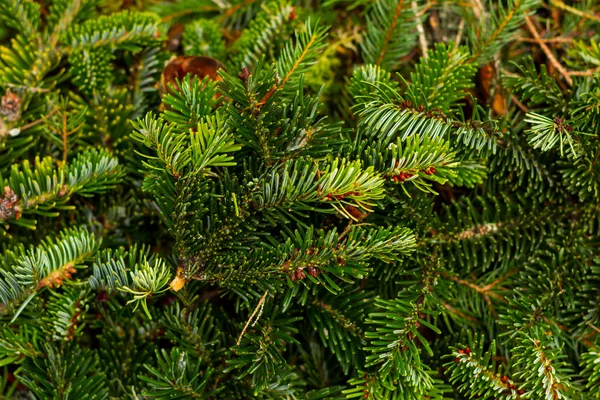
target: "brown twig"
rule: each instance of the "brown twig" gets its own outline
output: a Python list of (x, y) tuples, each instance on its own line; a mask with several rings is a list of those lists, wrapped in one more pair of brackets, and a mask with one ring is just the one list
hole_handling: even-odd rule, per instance
[(521, 103), (515, 95), (511, 94), (511, 96), (510, 96), (513, 101), (520, 109), (526, 113), (530, 111), (529, 110), (528, 107)]
[(558, 8), (576, 15), (584, 19), (589, 19), (595, 21), (600, 21), (600, 17), (597, 16), (578, 9), (565, 4), (565, 3), (560, 0), (551, 0), (550, 3)]
[[(419, 36), (419, 41), (423, 58), (428, 58), (428, 56), (427, 52), (428, 46), (426, 38), (424, 29), (420, 18), (417, 18), (417, 29)], [(411, 1), (411, 6), (415, 15), (418, 13), (417, 4), (415, 0)]]
[(585, 71), (570, 71), (568, 72), (570, 76), (590, 76), (595, 74), (598, 72), (600, 72), (600, 67), (595, 67), (597, 68), (592, 68)]
[(573, 40), (573, 38), (542, 38), (535, 40), (537, 39), (529, 38), (517, 38), (516, 41), (526, 42), (539, 43), (537, 42), (541, 41), (545, 43), (571, 43)]
[(268, 290), (266, 290), (253, 312), (246, 323), (236, 343), (237, 346), (239, 346), (244, 335), (247, 329), (254, 317), (257, 313), (258, 311), (258, 315), (255, 321), (252, 325), (253, 326), (254, 326), (260, 317), (262, 310), (264, 306), (265, 300), (268, 293)]
[(403, 10), (404, 0), (399, 0), (396, 7), (392, 21), (388, 30), (385, 37), (383, 46), (378, 57), (376, 64), (379, 66), (383, 60), (384, 57), (387, 50), (387, 48), (392, 37), (392, 33), (395, 28), (399, 18)]
[(560, 64), (546, 44), (542, 41), (540, 36), (532, 21), (531, 17), (527, 16), (525, 20), (529, 31), (534, 37), (536, 41), (542, 50), (546, 55), (551, 64), (554, 66), (565, 79), (566, 82), (571, 86), (574, 84), (567, 70)]
[(463, 31), (465, 23), (465, 20), (463, 19), (462, 18), (459, 24), (458, 29), (455, 40), (456, 47), (459, 47), (462, 36)]
[(32, 127), (42, 122), (46, 119), (50, 118), (53, 115), (58, 111), (58, 108), (55, 108), (45, 116), (41, 118), (31, 122), (21, 127), (20, 130), (23, 131)]

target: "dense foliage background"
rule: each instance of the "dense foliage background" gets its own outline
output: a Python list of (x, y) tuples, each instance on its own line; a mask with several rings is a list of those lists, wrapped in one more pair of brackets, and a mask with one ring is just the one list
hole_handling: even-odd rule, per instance
[(600, 165), (600, 4), (593, 0), (326, 0), (0, 0), (0, 399), (465, 399), (600, 399)]

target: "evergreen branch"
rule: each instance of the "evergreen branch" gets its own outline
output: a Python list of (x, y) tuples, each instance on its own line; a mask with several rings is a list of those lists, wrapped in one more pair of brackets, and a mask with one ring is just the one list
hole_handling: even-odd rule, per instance
[(439, 329), (425, 320), (427, 314), (433, 313), (422, 306), (423, 299), (418, 299), (414, 303), (402, 298), (391, 300), (376, 299), (375, 303), (381, 308), (382, 312), (370, 313), (367, 323), (375, 326), (375, 331), (366, 332), (366, 336), (370, 341), (370, 346), (365, 347), (365, 350), (375, 353), (366, 357), (367, 366), (378, 365), (378, 379), (388, 383), (387, 387), (400, 386), (402, 391), (412, 388), (418, 392), (424, 392), (433, 387), (433, 380), (428, 371), (428, 366), (421, 361), (419, 343), (431, 356), (433, 353), (427, 341), (418, 328), (423, 325), (439, 334)]
[(507, 43), (510, 41), (513, 34), (524, 21), (534, 7), (538, 5), (538, 0), (510, 0), (505, 7), (499, 3), (497, 12), (491, 12), (489, 21), (485, 19), (480, 19), (479, 29), (473, 31), (470, 37), (470, 42), (472, 51), (472, 55), (466, 62), (471, 63), (476, 62), (481, 65), (486, 62)]
[(182, 39), (186, 56), (189, 55), (201, 54), (212, 57), (216, 59), (224, 59), (226, 53), (225, 42), (222, 36), (220, 25), (215, 21), (211, 19), (199, 19), (186, 26)]
[(94, 11), (94, 7), (96, 6), (97, 0), (59, 0), (53, 2), (49, 9), (48, 30), (50, 34), (50, 39), (51, 43), (56, 44), (59, 39), (61, 34), (66, 31), (69, 27), (82, 20), (90, 17)]
[(112, 49), (119, 49), (133, 51), (138, 51), (141, 47), (155, 43), (158, 37), (158, 29), (159, 19), (155, 14), (147, 13), (123, 11), (123, 12), (88, 20), (82, 24), (74, 24), (63, 34), (62, 41), (72, 49), (79, 48), (93, 48), (106, 47)]
[[(490, 198), (464, 199), (460, 202), (456, 202), (442, 214), (431, 233), (431, 237), (424, 240), (437, 246), (441, 246), (444, 256), (459, 268), (487, 270), (495, 261), (503, 264), (513, 261), (525, 253), (524, 243), (529, 243), (525, 246), (529, 250), (537, 247), (545, 235), (547, 230), (561, 217), (560, 210), (546, 208), (542, 213), (538, 212), (540, 206), (532, 205), (529, 198), (510, 197), (502, 194), (499, 198)], [(494, 251), (479, 252), (479, 245)], [(513, 242), (515, 237), (522, 238), (518, 243)], [(475, 248), (465, 243), (478, 244)]]
[[(58, 48), (47, 43), (28, 40), (26, 36), (20, 34), (11, 40), (11, 47), (0, 46), (0, 82), (4, 85), (14, 84), (26, 88), (37, 88), (36, 91), (45, 90), (51, 88), (55, 85), (58, 75), (48, 79), (47, 74), (56, 68), (60, 60), (62, 53)], [(22, 107), (22, 112), (26, 110), (27, 100)]]
[(85, 320), (86, 314), (89, 308), (90, 298), (90, 293), (88, 288), (83, 289), (79, 288), (67, 288), (60, 293), (56, 292), (50, 292), (50, 301), (48, 307), (48, 314), (45, 319), (47, 324), (50, 328), (54, 340), (61, 340), (72, 341), (81, 334), (86, 325)]
[(129, 271), (131, 278), (131, 285), (118, 287), (118, 290), (134, 295), (133, 299), (128, 301), (126, 304), (135, 303), (134, 311), (141, 304), (149, 319), (153, 319), (147, 306), (147, 299), (155, 295), (163, 293), (169, 290), (170, 272), (163, 260), (156, 258), (151, 261), (153, 262), (143, 261), (137, 265), (135, 271)]
[[(314, 208), (306, 203), (318, 203), (327, 204), (347, 218), (355, 219), (344, 207), (351, 206), (364, 210), (369, 210), (375, 205), (375, 201), (382, 199), (384, 194), (383, 181), (379, 174), (375, 173), (373, 167), (363, 168), (361, 162), (337, 158), (327, 165), (321, 170), (322, 166), (303, 160), (295, 160), (274, 168), (265, 175), (265, 183), (260, 190), (252, 194), (254, 206), (260, 209), (279, 208), (288, 208), (293, 207), (298, 210)], [(328, 211), (320, 209), (323, 213)]]
[(134, 130), (132, 137), (142, 143), (150, 149), (156, 152), (157, 156), (145, 156), (149, 161), (142, 162), (150, 171), (164, 169), (176, 179), (196, 174), (207, 174), (206, 170), (211, 167), (220, 166), (231, 166), (235, 164), (231, 155), (223, 154), (238, 151), (242, 146), (234, 144), (232, 133), (224, 123), (219, 113), (198, 122), (193, 132), (185, 129), (182, 133), (176, 123), (166, 123), (162, 117), (157, 118), (153, 113), (148, 113), (143, 120), (139, 119), (134, 125)]
[(451, 128), (451, 121), (441, 110), (433, 109), (428, 111), (422, 106), (414, 106), (412, 101), (405, 100), (397, 90), (397, 85), (390, 84), (390, 76), (382, 73), (377, 72), (377, 68), (370, 67), (358, 69), (353, 75), (350, 91), (356, 102), (352, 109), (360, 116), (359, 126), (364, 127), (368, 136), (376, 137), (382, 146), (387, 146), (398, 137), (404, 140), (412, 135), (427, 136), (434, 138), (442, 137)]
[(164, 318), (163, 325), (165, 328), (166, 337), (178, 343), (188, 354), (192, 354), (201, 359), (210, 360), (219, 355), (220, 351), (217, 346), (221, 344), (224, 335), (217, 325), (218, 321), (213, 314), (212, 305), (208, 302), (202, 304), (199, 308), (194, 309), (183, 307), (177, 302), (169, 309)]
[(7, 0), (0, 3), (0, 20), (4, 21), (8, 27), (15, 29), (26, 37), (33, 38), (38, 32), (41, 20), (40, 5), (30, 0)]
[(434, 49), (430, 50), (427, 58), (421, 58), (420, 62), (416, 67), (415, 72), (411, 73), (412, 85), (412, 91), (426, 99), (425, 105), (430, 109), (438, 108), (445, 112), (449, 112), (454, 105), (465, 97), (467, 89), (473, 87), (472, 81), (476, 71), (475, 66), (466, 62), (469, 53), (463, 49), (457, 49), (452, 45), (436, 44)]
[(247, 256), (239, 259), (221, 256), (210, 262), (204, 262), (205, 266), (201, 276), (202, 280), (219, 283), (228, 286), (240, 285), (252, 280), (272, 278), (284, 276), (289, 278), (289, 282), (303, 281), (307, 278), (313, 282), (318, 282), (335, 292), (339, 290), (327, 275), (329, 274), (342, 278), (347, 276), (363, 278), (372, 270), (368, 262), (373, 259), (378, 259), (386, 263), (392, 263), (414, 252), (415, 238), (411, 231), (405, 228), (389, 229), (366, 229), (355, 227), (343, 236), (335, 230), (326, 231), (309, 229), (305, 232), (297, 231), (282, 243), (276, 246), (264, 245)]
[(286, 24), (289, 20), (294, 8), (285, 0), (269, 0), (261, 5), (261, 10), (244, 31), (241, 37), (236, 41), (234, 49), (237, 55), (234, 59), (234, 63), (239, 71), (242, 67), (250, 67), (263, 56), (269, 52), (273, 45), (273, 40), (275, 36), (283, 31)]
[[(455, 154), (450, 148), (448, 142), (440, 138), (434, 139), (427, 137), (412, 136), (403, 141), (399, 138), (393, 143), (382, 149), (370, 146), (361, 151), (362, 157), (366, 164), (371, 164), (378, 170), (382, 171), (384, 178), (397, 184), (411, 183), (422, 191), (435, 193), (428, 181), (438, 182), (442, 184), (455, 175), (455, 169), (459, 164), (456, 160)], [(359, 141), (358, 143), (366, 144), (366, 142)]]
[(284, 380), (290, 369), (282, 355), (285, 349), (286, 345), (299, 343), (294, 337), (298, 330), (292, 324), (302, 318), (280, 315), (281, 309), (277, 306), (264, 305), (263, 314), (270, 316), (257, 321), (251, 330), (245, 334), (240, 344), (235, 346), (231, 352), (235, 355), (228, 362), (228, 366), (225, 371), (239, 370), (241, 378), (251, 375), (255, 393), (265, 390), (275, 379)]
[(355, 290), (336, 295), (327, 295), (321, 298), (316, 298), (310, 303), (307, 311), (309, 319), (314, 329), (318, 331), (322, 343), (335, 354), (346, 374), (351, 368), (361, 369), (363, 361), (362, 352), (362, 347), (366, 344), (364, 328), (361, 323), (371, 307), (372, 296), (366, 291)]
[(581, 358), (582, 360), (583, 371), (581, 373), (587, 380), (586, 388), (591, 395), (592, 393), (592, 398), (600, 398), (600, 353), (597, 348), (594, 346), (586, 352), (582, 354)]
[(570, 371), (559, 348), (555, 348), (545, 332), (538, 328), (530, 335), (526, 332), (520, 331), (517, 341), (518, 345), (512, 349), (512, 353), (516, 358), (515, 367), (520, 367), (521, 371), (514, 376), (523, 380), (522, 386), (525, 390), (524, 397), (532, 397), (549, 400), (568, 398), (571, 388)]
[[(299, 77), (305, 73), (310, 67), (318, 61), (319, 54), (325, 46), (323, 42), (328, 28), (320, 27), (318, 20), (313, 24), (309, 18), (305, 25), (303, 33), (296, 30), (294, 40), (289, 41), (282, 51), (276, 64), (277, 68), (278, 76), (283, 78), (281, 82), (278, 86), (279, 91), (286, 88), (286, 91), (294, 93), (298, 90), (298, 86), (301, 81)], [(286, 86), (290, 80), (290, 84)]]
[(540, 112), (546, 112), (563, 113), (567, 111), (568, 103), (561, 89), (555, 80), (548, 73), (545, 65), (541, 65), (539, 72), (532, 58), (527, 56), (522, 64), (513, 64), (519, 71), (521, 75), (506, 75), (503, 77), (506, 87), (512, 89), (516, 94), (520, 95), (520, 99), (530, 107), (541, 107)]
[(97, 354), (88, 349), (81, 349), (74, 345), (64, 346), (61, 350), (54, 343), (50, 342), (44, 345), (44, 357), (40, 357), (26, 360), (19, 372), (19, 380), (39, 398), (63, 398), (70, 396), (80, 399), (95, 399), (99, 400), (108, 398), (108, 389), (105, 385), (105, 374), (98, 372), (99, 362)]
[(418, 8), (411, 6), (410, 2), (403, 0), (376, 0), (366, 18), (366, 32), (361, 43), (361, 49), (363, 53), (363, 60), (367, 63), (375, 64), (387, 70), (392, 70), (399, 62), (401, 57), (409, 52), (416, 40), (417, 14)]
[(388, 46), (393, 32), (403, 8), (404, 0), (399, 0), (397, 3), (390, 25), (386, 32), (382, 47), (377, 59), (376, 65), (380, 66), (382, 62)]
[(137, 265), (143, 263), (147, 263), (150, 258), (148, 252), (149, 248), (141, 247), (139, 248), (134, 245), (128, 250), (121, 248), (115, 250), (111, 249), (105, 249), (99, 252), (95, 258), (92, 270), (92, 275), (89, 279), (89, 283), (91, 288), (97, 291), (104, 291), (109, 294), (113, 294), (121, 287), (128, 287), (132, 285), (131, 275), (128, 273), (135, 270)]
[(47, 157), (41, 160), (37, 157), (33, 169), (26, 159), (20, 169), (18, 165), (13, 165), (10, 176), (6, 179), (0, 177), (0, 186), (4, 187), (4, 195), (0, 201), (0, 221), (7, 221), (31, 228), (35, 228), (35, 222), (28, 219), (21, 219), (21, 215), (34, 213), (43, 215), (54, 216), (59, 214), (52, 209), (70, 209), (64, 205), (75, 194), (89, 196), (95, 193), (101, 193), (115, 186), (122, 178), (124, 173), (116, 158), (111, 156), (105, 151), (92, 149), (81, 153), (68, 164), (57, 168), (52, 168), (52, 157)]
[[(57, 239), (48, 237), (38, 247), (32, 247), (25, 253), (17, 255), (9, 265), (7, 270), (2, 271), (4, 280), (0, 280), (0, 312), (4, 314), (17, 311), (17, 316), (31, 299), (41, 290), (47, 287), (51, 288), (61, 286), (65, 280), (70, 280), (84, 262), (94, 255), (100, 245), (100, 241), (96, 240), (92, 234), (82, 229), (69, 229), (61, 232)], [(20, 306), (19, 310), (15, 310)]]
[(169, 92), (163, 98), (163, 103), (170, 107), (163, 114), (164, 119), (176, 126), (179, 131), (187, 131), (191, 129), (196, 129), (198, 124), (213, 113), (219, 102), (217, 93), (216, 82), (211, 80), (208, 76), (201, 80), (195, 75), (185, 76), (182, 82), (176, 81)]
[(559, 148), (561, 156), (566, 152), (568, 156), (575, 158), (579, 157), (582, 151), (581, 142), (573, 128), (567, 124), (563, 118), (557, 117), (553, 119), (547, 117), (536, 113), (531, 112), (527, 113), (525, 121), (532, 124), (531, 130), (526, 131), (528, 134), (528, 141), (535, 149), (539, 148), (543, 151), (548, 151), (556, 147)]
[(451, 347), (453, 353), (446, 357), (455, 359), (444, 365), (450, 375), (450, 382), (454, 384), (460, 382), (461, 384), (457, 387), (459, 391), (470, 397), (477, 397), (483, 399), (496, 399), (501, 394), (503, 398), (512, 399), (529, 398), (524, 396), (525, 390), (520, 388), (521, 385), (505, 375), (505, 370), (504, 366), (493, 361), (496, 354), (496, 344), (493, 340), (487, 352), (484, 352), (483, 345), (483, 338), (474, 338), (469, 346), (462, 346), (459, 348)]
[(5, 364), (19, 363), (28, 358), (33, 358), (43, 356), (43, 346), (41, 342), (40, 327), (29, 324), (20, 325), (18, 329), (13, 329), (6, 327), (0, 332), (0, 363)]
[(194, 399), (210, 399), (222, 390), (216, 389), (212, 389), (209, 385), (216, 371), (211, 367), (207, 367), (201, 371), (203, 364), (202, 359), (192, 359), (184, 352), (177, 348), (173, 348), (170, 353), (163, 349), (160, 353), (157, 350), (157, 368), (147, 364), (145, 366), (152, 376), (139, 375), (139, 378), (148, 384), (148, 389), (144, 390), (143, 395), (159, 400), (171, 399), (175, 397)]

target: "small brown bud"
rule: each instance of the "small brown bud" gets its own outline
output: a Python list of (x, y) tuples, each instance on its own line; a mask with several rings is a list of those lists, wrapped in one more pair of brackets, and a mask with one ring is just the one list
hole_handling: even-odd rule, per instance
[(250, 75), (249, 69), (245, 66), (242, 68), (242, 72), (237, 76), (244, 82), (242, 83), (247, 84), (248, 79)]
[(15, 121), (20, 117), (21, 113), (20, 108), (21, 104), (21, 100), (19, 96), (8, 89), (5, 94), (0, 101), (0, 115), (5, 116), (7, 121)]

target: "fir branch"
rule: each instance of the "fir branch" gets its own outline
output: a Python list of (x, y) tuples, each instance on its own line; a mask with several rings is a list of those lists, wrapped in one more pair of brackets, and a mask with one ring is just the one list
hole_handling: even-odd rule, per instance
[(69, 163), (56, 169), (52, 168), (52, 158), (48, 157), (41, 160), (37, 158), (33, 169), (26, 159), (21, 166), (13, 165), (10, 176), (6, 178), (0, 177), (0, 186), (4, 187), (4, 194), (0, 211), (0, 220), (31, 228), (35, 228), (35, 221), (20, 217), (27, 214), (38, 214), (52, 216), (59, 215), (54, 209), (70, 209), (65, 204), (75, 194), (90, 196), (96, 193), (101, 193), (115, 186), (122, 178), (124, 174), (122, 169), (118, 164), (118, 160), (104, 151), (99, 151), (91, 149), (80, 154)]
[(425, 104), (429, 109), (438, 108), (447, 113), (456, 103), (464, 98), (467, 90), (473, 86), (472, 80), (477, 69), (471, 64), (465, 63), (469, 53), (464, 49), (458, 49), (451, 45), (436, 44), (435, 48), (430, 50), (427, 58), (422, 58), (420, 62), (416, 67), (415, 72), (411, 73), (412, 83), (412, 91), (425, 98)]
[(38, 33), (39, 27), (41, 20), (40, 5), (30, 0), (7, 0), (0, 3), (0, 19), (4, 21), (8, 26), (18, 31), (26, 37), (31, 38)]
[(104, 384), (105, 373), (98, 373), (99, 360), (97, 354), (87, 349), (83, 350), (72, 345), (59, 349), (54, 343), (45, 343), (44, 348), (44, 357), (29, 359), (25, 362), (19, 372), (20, 381), (38, 397), (43, 398), (63, 398), (70, 396), (82, 399), (108, 399), (108, 390)]
[(543, 151), (549, 151), (557, 146), (562, 157), (565, 153), (570, 157), (577, 158), (582, 154), (581, 141), (578, 137), (577, 132), (573, 132), (574, 130), (563, 118), (559, 117), (552, 119), (536, 113), (531, 112), (527, 113), (525, 121), (533, 125), (531, 129), (526, 131), (528, 134), (528, 141), (535, 149), (539, 148)]
[(417, 8), (412, 6), (409, 1), (401, 0), (377, 0), (367, 15), (366, 25), (367, 29), (361, 44), (365, 62), (375, 64), (387, 70), (392, 70), (399, 62), (401, 57), (410, 51), (416, 41), (416, 29), (418, 17), (416, 13)]
[(149, 396), (158, 400), (172, 399), (174, 396), (193, 399), (210, 399), (222, 390), (217, 389), (213, 389), (209, 386), (212, 376), (215, 372), (213, 368), (209, 367), (201, 371), (203, 364), (202, 359), (192, 359), (184, 352), (177, 348), (173, 348), (170, 353), (163, 349), (160, 353), (157, 351), (157, 367), (145, 365), (146, 369), (150, 372), (151, 376), (140, 375), (139, 378), (148, 383), (148, 389), (144, 390), (144, 396)]
[(319, 20), (313, 23), (308, 19), (304, 27), (303, 33), (296, 30), (294, 40), (289, 41), (282, 51), (276, 64), (278, 75), (282, 79), (278, 89), (293, 93), (297, 91), (301, 80), (298, 78), (308, 71), (310, 67), (318, 61), (318, 56), (325, 46), (323, 42), (328, 28), (322, 27)]
[(592, 393), (593, 398), (600, 398), (600, 353), (597, 348), (594, 346), (586, 352), (582, 354), (581, 358), (584, 368), (581, 374), (587, 379), (586, 389), (588, 390), (588, 393)]
[(244, 67), (250, 67), (263, 56), (268, 53), (272, 47), (274, 38), (283, 31), (286, 24), (289, 20), (294, 8), (285, 0), (269, 0), (261, 5), (261, 10), (251, 22), (240, 38), (236, 41), (234, 50), (238, 55), (233, 59), (237, 70), (241, 70)]
[(127, 11), (88, 20), (82, 24), (74, 24), (63, 34), (62, 42), (72, 49), (77, 48), (97, 48), (104, 47), (112, 49), (120, 49), (132, 51), (137, 51), (142, 47), (156, 42), (158, 37), (158, 27), (159, 21), (157, 15), (150, 13), (134, 13)]
[(479, 26), (477, 30), (473, 30), (470, 36), (470, 43), (472, 56), (466, 61), (470, 63), (475, 62), (479, 64), (487, 63), (493, 55), (501, 49), (504, 45), (510, 41), (514, 33), (524, 21), (534, 7), (538, 5), (538, 0), (509, 0), (506, 7), (499, 3), (497, 12), (492, 11), (488, 20), (484, 18), (480, 18)]
[(547, 333), (538, 328), (529, 334), (524, 331), (520, 332), (517, 340), (519, 344), (511, 350), (516, 359), (515, 366), (521, 368), (520, 372), (516, 373), (515, 377), (523, 380), (522, 386), (525, 390), (524, 396), (550, 400), (567, 398), (571, 389), (570, 374), (571, 372), (566, 363), (560, 349), (553, 346)]
[(496, 399), (500, 394), (503, 398), (510, 399), (518, 399), (525, 398), (525, 390), (521, 388), (521, 384), (505, 375), (507, 372), (504, 366), (493, 361), (496, 354), (496, 344), (493, 340), (487, 352), (483, 350), (483, 338), (474, 337), (469, 346), (451, 347), (452, 353), (447, 358), (455, 358), (444, 365), (450, 375), (450, 383), (461, 383), (458, 387), (459, 391), (471, 397), (478, 397), (484, 399)]
[(365, 347), (365, 350), (375, 353), (366, 357), (367, 366), (378, 366), (378, 374), (377, 379), (383, 381), (382, 385), (390, 388), (398, 384), (401, 392), (414, 390), (418, 393), (425, 393), (433, 387), (433, 380), (428, 371), (428, 366), (421, 361), (419, 343), (431, 356), (433, 353), (428, 343), (419, 328), (423, 325), (439, 334), (439, 329), (425, 320), (427, 314), (433, 313), (423, 307), (422, 300), (417, 299), (414, 303), (400, 297), (393, 300), (376, 299), (376, 304), (381, 308), (382, 312), (371, 313), (366, 321), (369, 324), (374, 325), (375, 329), (365, 334), (370, 341), (370, 346)]
[(87, 231), (82, 229), (69, 229), (61, 232), (57, 239), (49, 237), (37, 247), (32, 247), (27, 251), (16, 256), (8, 266), (9, 270), (2, 270), (3, 278), (0, 282), (0, 311), (4, 314), (9, 313), (16, 313), (15, 318), (39, 291), (47, 287), (52, 288), (60, 286), (77, 272), (77, 268), (94, 255), (100, 245), (100, 241)]

